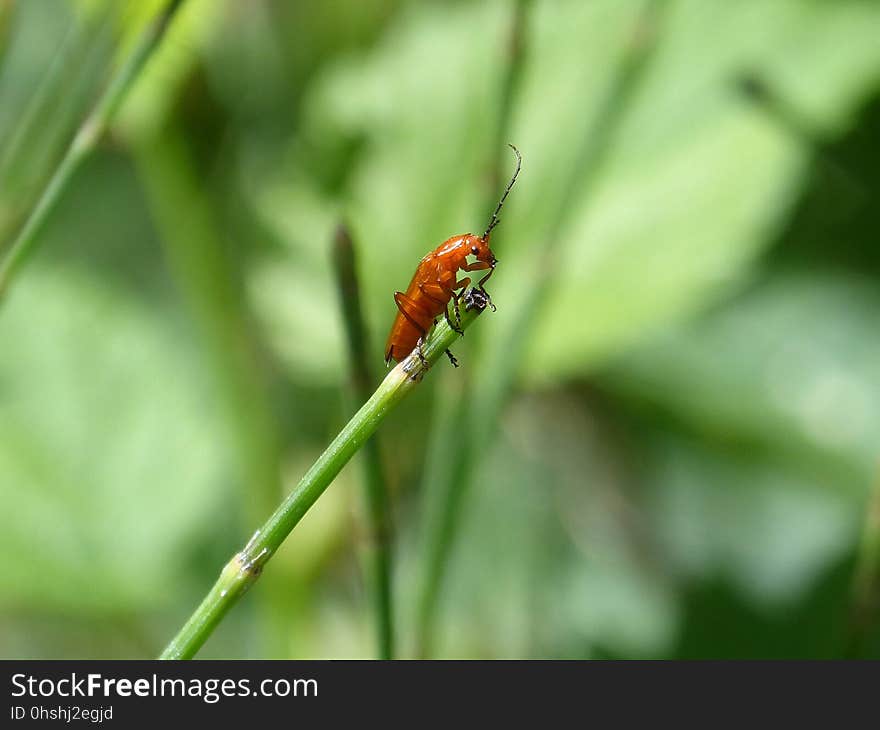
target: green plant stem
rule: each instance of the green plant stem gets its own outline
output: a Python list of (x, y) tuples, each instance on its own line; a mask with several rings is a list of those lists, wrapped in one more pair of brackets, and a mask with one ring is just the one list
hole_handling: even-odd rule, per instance
[[(383, 659), (392, 659), (394, 655), (394, 623), (391, 584), (392, 552), (392, 526), (387, 481), (382, 461), (378, 435), (374, 435), (364, 444), (362, 453), (364, 493), (368, 516), (369, 540), (365, 558), (367, 565), (368, 589), (374, 604), (378, 656)], [(355, 245), (346, 225), (339, 225), (334, 239), (333, 258), (348, 344), (348, 358), (353, 394), (357, 402), (364, 402), (369, 398), (374, 380), (370, 365), (368, 335), (362, 311), (360, 290), (356, 269)]]
[(496, 431), (505, 402), (513, 386), (518, 366), (536, 322), (536, 314), (550, 289), (557, 271), (563, 229), (578, 202), (582, 209), (601, 174), (607, 154), (613, 147), (613, 138), (637, 88), (654, 49), (665, 0), (648, 0), (635, 21), (630, 44), (625, 51), (613, 82), (594, 121), (584, 133), (564, 194), (560, 197), (553, 225), (541, 243), (540, 254), (518, 302), (516, 313), (497, 347), (487, 354), (486, 361), (473, 385), (473, 396), (462, 398), (460, 411), (452, 421), (456, 430), (447, 437), (446, 450), (452, 461), (445, 480), (432, 487), (441, 491), (441, 496), (433, 499), (440, 509), (427, 520), (423, 573), (417, 601), (416, 632), (416, 651), (419, 656), (427, 657), (433, 654), (436, 629), (436, 612), (464, 504), (476, 464), (475, 447), (483, 454)]
[[(200, 605), (161, 655), (161, 659), (185, 659), (193, 657), (228, 611), (257, 579), (268, 560), (274, 555), (284, 540), (350, 459), (366, 442), (393, 408), (419, 384), (427, 369), (420, 361), (418, 353), (414, 352), (390, 372), (366, 403), (358, 411), (304, 476), (297, 486), (247, 544), (224, 568), (219, 578)], [(428, 366), (435, 364), (459, 336), (442, 320), (431, 334), (423, 349)], [(474, 306), (462, 308), (461, 329), (467, 328), (483, 310), (484, 305), (473, 296)]]
[(94, 150), (116, 112), (145, 64), (159, 44), (183, 0), (171, 0), (144, 29), (132, 52), (112, 79), (92, 110), (80, 126), (62, 159), (11, 246), (8, 253), (0, 265), (0, 298), (7, 292), (14, 275), (34, 249), (39, 234), (62, 194), (83, 162)]
[(44, 183), (54, 172), (56, 162), (64, 153), (70, 137), (101, 84), (96, 80), (103, 76), (114, 46), (116, 31), (113, 12), (107, 12), (97, 21), (83, 21), (83, 27), (72, 29), (59, 48), (49, 68), (31, 97), (29, 104), (22, 107), (22, 113), (6, 147), (0, 166), (0, 186), (8, 197), (0, 224), (0, 241), (6, 241), (10, 232), (18, 230), (26, 218), (35, 193), (40, 191)]
[(864, 524), (853, 578), (852, 591), (851, 627), (848, 654), (852, 658), (866, 658), (868, 645), (880, 617), (880, 476), (879, 474), (868, 495), (866, 503)]
[(48, 68), (24, 108), (5, 144), (0, 159), (0, 172), (4, 172), (18, 156), (29, 131), (34, 127), (40, 113), (44, 111), (53, 100), (52, 95), (58, 88), (65, 75), (65, 71), (71, 67), (79, 32), (78, 27), (70, 27), (54, 52)]

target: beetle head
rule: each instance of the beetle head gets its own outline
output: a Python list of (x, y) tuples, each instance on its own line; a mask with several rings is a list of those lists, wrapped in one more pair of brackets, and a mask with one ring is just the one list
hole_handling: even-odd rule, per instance
[(467, 236), (465, 242), (469, 254), (475, 256), (476, 259), (487, 263), (494, 267), (497, 260), (489, 245), (489, 235), (482, 237), (472, 234)]

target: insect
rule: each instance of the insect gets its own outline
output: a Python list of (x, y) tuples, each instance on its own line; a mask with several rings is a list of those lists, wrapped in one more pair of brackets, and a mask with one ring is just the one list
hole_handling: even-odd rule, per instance
[[(480, 236), (468, 233), (450, 237), (421, 260), (405, 293), (398, 291), (393, 296), (399, 311), (392, 325), (385, 348), (386, 365), (393, 361), (401, 361), (416, 349), (423, 365), (427, 366), (422, 349), (426, 336), (440, 314), (444, 315), (451, 328), (461, 335), (459, 303), (462, 294), (471, 282), (470, 276), (457, 280), (458, 271), (470, 272), (489, 270), (478, 282), (477, 287), (491, 307), (495, 309), (484, 287), (498, 262), (490, 247), (490, 234), (499, 221), (498, 215), (520, 172), (522, 158), (516, 147), (510, 145), (517, 158), (515, 171), (492, 215), (486, 231)], [(451, 362), (457, 368), (458, 363), (450, 351), (445, 351)], [(454, 321), (450, 314), (450, 301), (453, 309)], [(473, 256), (474, 260), (468, 263), (467, 256)]]

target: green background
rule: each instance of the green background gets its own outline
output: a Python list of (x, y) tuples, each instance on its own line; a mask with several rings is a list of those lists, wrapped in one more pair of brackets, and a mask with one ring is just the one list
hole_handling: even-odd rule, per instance
[[(396, 523), (394, 585), (400, 656), (415, 655), (414, 618), (430, 528), (462, 439), (471, 439), (464, 496), (439, 604), (433, 655), (444, 657), (795, 657), (880, 656), (876, 623), (853, 621), (853, 586), (869, 497), (880, 470), (880, 6), (866, 0), (557, 0), (471, 2), (190, 0), (95, 153), (78, 172), (0, 308), (0, 655), (7, 657), (148, 657), (158, 654), (220, 571), (353, 412), (342, 324), (330, 253), (333, 230), (345, 218), (353, 232), (377, 378), (396, 289), (403, 289), (421, 256), (452, 234), (482, 230), (514, 161), (504, 141), (523, 151), (523, 169), (492, 239), (500, 263), (490, 285), (498, 311), (482, 317), (455, 350), (464, 367), (441, 365), (379, 431)], [(161, 2), (0, 0), (0, 256), (4, 253), (84, 115)], [(328, 490), (203, 651), (205, 657), (373, 657), (371, 610), (358, 559), (365, 540), (359, 469), (352, 463)], [(464, 387), (477, 432), (443, 426)], [(516, 14), (522, 12), (520, 43), (510, 45)]]

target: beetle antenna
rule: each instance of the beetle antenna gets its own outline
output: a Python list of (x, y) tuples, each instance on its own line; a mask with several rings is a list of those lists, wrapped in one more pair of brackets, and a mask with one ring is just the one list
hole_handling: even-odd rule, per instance
[(483, 241), (487, 238), (499, 221), (498, 215), (506, 199), (516, 180), (521, 168), (522, 157), (519, 151), (514, 145), (507, 143), (515, 153), (517, 160), (516, 168), (511, 179), (507, 185), (505, 190), (498, 204), (491, 217), (490, 223), (482, 237)]

